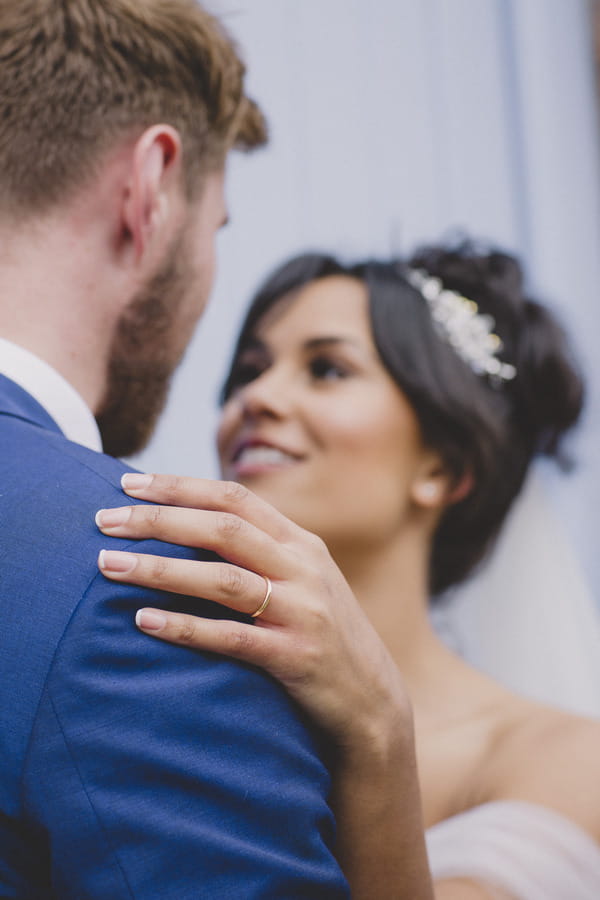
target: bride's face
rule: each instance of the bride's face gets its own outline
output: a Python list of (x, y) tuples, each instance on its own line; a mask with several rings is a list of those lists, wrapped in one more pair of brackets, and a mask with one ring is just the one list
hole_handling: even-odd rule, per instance
[(390, 540), (402, 533), (414, 505), (414, 487), (424, 479), (432, 454), (424, 448), (415, 414), (396, 383), (381, 363), (372, 338), (366, 289), (360, 281), (342, 275), (314, 281), (279, 303), (261, 320), (253, 339), (236, 361), (231, 395), (225, 405), (218, 433), (218, 447), (223, 477), (243, 483), (302, 526), (320, 535), (333, 548)]

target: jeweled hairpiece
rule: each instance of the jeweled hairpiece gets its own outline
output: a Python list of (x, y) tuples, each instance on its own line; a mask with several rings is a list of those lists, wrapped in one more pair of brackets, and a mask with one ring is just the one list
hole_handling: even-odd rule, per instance
[(480, 313), (477, 303), (456, 292), (445, 288), (441, 280), (420, 269), (412, 269), (407, 272), (408, 281), (416, 288), (426, 301), (439, 334), (447, 341), (457, 354), (471, 369), (475, 374), (488, 377), (493, 384), (512, 380), (517, 374), (516, 368), (511, 364), (502, 362), (496, 355), (502, 350), (503, 345), (499, 336), (493, 332), (495, 321), (490, 315)]

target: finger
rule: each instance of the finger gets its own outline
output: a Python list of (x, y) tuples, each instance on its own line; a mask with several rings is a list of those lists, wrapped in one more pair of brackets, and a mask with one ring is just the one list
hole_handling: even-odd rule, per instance
[(299, 528), (268, 503), (242, 485), (235, 482), (203, 479), (169, 475), (126, 473), (122, 478), (123, 491), (131, 496), (157, 504), (234, 513), (280, 541), (291, 539)]
[[(248, 615), (253, 615), (263, 604), (273, 587), (262, 575), (225, 563), (186, 560), (120, 551), (102, 550), (98, 558), (98, 567), (107, 578), (175, 593), (211, 600)], [(270, 601), (262, 616), (272, 612)], [(280, 601), (279, 614), (283, 611)]]
[(136, 624), (140, 630), (147, 634), (175, 644), (197, 650), (219, 653), (264, 668), (269, 668), (271, 659), (275, 656), (273, 634), (266, 629), (238, 622), (205, 619), (191, 615), (146, 608), (138, 611), (136, 615)]
[(98, 511), (95, 522), (103, 533), (113, 536), (141, 539), (152, 538), (171, 543), (214, 551), (224, 558), (237, 565), (275, 577), (285, 575), (287, 557), (285, 545), (275, 540), (265, 532), (232, 513), (160, 506), (138, 505)]

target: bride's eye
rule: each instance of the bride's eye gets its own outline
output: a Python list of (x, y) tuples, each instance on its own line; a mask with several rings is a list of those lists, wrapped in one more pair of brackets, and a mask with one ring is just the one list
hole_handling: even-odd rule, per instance
[(350, 373), (348, 368), (340, 363), (326, 356), (317, 356), (310, 361), (309, 368), (311, 376), (317, 380), (333, 380), (342, 379), (348, 377)]

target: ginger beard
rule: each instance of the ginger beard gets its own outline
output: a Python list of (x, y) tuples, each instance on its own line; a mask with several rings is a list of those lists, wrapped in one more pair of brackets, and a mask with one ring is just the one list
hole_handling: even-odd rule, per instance
[(142, 450), (148, 442), (167, 400), (172, 374), (182, 358), (206, 299), (200, 296), (191, 303), (190, 296), (198, 284), (183, 233), (173, 243), (159, 269), (133, 299), (117, 323), (109, 355), (105, 396), (96, 416), (103, 443), (104, 452), (115, 457), (129, 456)]

